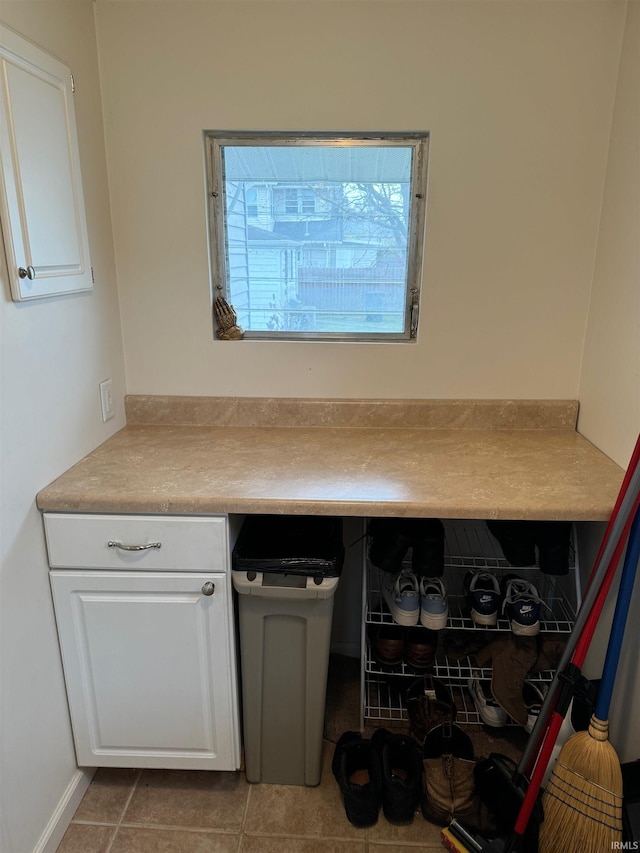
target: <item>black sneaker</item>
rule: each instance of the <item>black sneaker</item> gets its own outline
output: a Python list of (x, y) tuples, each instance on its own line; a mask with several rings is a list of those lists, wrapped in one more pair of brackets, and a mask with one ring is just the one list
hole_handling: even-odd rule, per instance
[(497, 622), (500, 599), (500, 587), (496, 576), (490, 572), (483, 570), (470, 570), (464, 578), (464, 586), (471, 609), (471, 618), (475, 625), (483, 626), (495, 626)]
[(359, 732), (347, 731), (341, 736), (336, 745), (332, 762), (332, 771), (340, 788), (347, 818), (352, 825), (363, 828), (374, 825), (377, 821), (382, 798), (382, 785), (379, 753), (373, 748), (370, 740), (362, 738)]
[(411, 824), (422, 797), (422, 760), (420, 751), (416, 743), (408, 736), (390, 732), (383, 728), (376, 730), (371, 739), (371, 744), (379, 755), (382, 772), (382, 805), (384, 816), (389, 822), (397, 824)]

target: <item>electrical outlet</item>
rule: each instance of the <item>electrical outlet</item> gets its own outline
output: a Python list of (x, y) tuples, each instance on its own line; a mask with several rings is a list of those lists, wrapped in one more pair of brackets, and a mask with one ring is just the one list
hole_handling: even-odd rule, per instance
[(112, 379), (107, 379), (99, 384), (102, 416), (103, 423), (114, 417), (115, 412), (112, 389)]

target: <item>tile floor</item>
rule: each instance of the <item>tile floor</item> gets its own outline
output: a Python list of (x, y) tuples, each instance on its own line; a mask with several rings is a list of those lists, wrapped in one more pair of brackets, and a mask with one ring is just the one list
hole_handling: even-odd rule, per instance
[[(336, 726), (340, 731), (359, 728), (355, 714), (359, 684), (357, 679), (348, 687), (331, 685), (331, 670), (327, 707), (334, 719), (326, 722), (323, 753), (324, 763), (321, 784), (315, 788), (247, 783), (244, 773), (190, 771), (98, 769), (56, 853), (409, 853), (413, 850), (444, 850), (437, 827), (429, 823), (418, 813), (410, 826), (394, 826), (381, 816), (376, 826), (364, 830), (353, 827), (346, 819), (339, 790), (331, 771)], [(511, 731), (503, 737), (493, 737), (477, 727), (472, 731), (477, 755), (485, 755), (494, 750), (517, 755), (518, 743)], [(337, 670), (339, 679), (345, 678), (344, 667)]]

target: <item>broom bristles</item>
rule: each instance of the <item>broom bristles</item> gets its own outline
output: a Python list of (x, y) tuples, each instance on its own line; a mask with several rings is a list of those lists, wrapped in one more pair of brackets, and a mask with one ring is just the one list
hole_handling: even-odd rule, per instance
[(577, 732), (565, 742), (557, 758), (543, 798), (544, 819), (540, 831), (539, 853), (601, 853), (612, 849), (612, 843), (622, 841), (622, 777), (619, 759), (615, 750), (608, 740), (608, 723), (593, 716), (588, 731)]

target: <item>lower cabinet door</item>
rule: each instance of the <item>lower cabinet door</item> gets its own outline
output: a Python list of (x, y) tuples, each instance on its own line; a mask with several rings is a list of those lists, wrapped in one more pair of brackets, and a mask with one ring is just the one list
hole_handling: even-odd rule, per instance
[(236, 770), (240, 762), (236, 667), (229, 581), (225, 573), (109, 572), (57, 570), (50, 574), (78, 764), (84, 766), (148, 767), (175, 769)]

